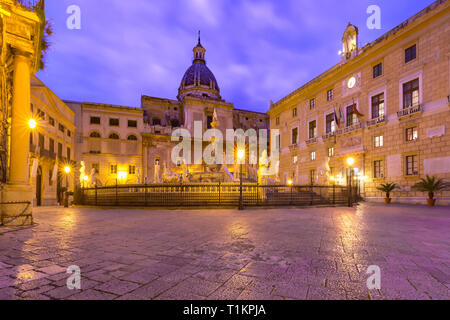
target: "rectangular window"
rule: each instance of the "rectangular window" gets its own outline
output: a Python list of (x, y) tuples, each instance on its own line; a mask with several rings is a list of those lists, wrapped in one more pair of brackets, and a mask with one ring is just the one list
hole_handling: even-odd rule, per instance
[(45, 141), (44, 134), (43, 136), (40, 132), (38, 135), (38, 141), (39, 147), (41, 151), (45, 149), (44, 147)]
[(161, 124), (161, 120), (158, 118), (153, 118), (152, 121), (152, 125), (155, 126), (160, 126)]
[(128, 120), (128, 127), (135, 128), (137, 128), (137, 121), (135, 120)]
[(415, 59), (416, 59), (417, 55), (417, 49), (416, 45), (413, 45), (405, 50), (405, 63), (407, 63)]
[(135, 175), (136, 171), (136, 166), (134, 165), (129, 165), (129, 174), (131, 175)]
[(406, 131), (406, 140), (407, 142), (412, 141), (414, 141), (418, 139), (418, 131), (417, 127), (413, 127), (411, 128), (407, 128)]
[(348, 106), (346, 110), (347, 117), (346, 121), (347, 127), (351, 126), (356, 124), (358, 120), (355, 112), (356, 104), (353, 105), (349, 106)]
[(295, 165), (298, 161), (298, 156), (294, 156), (293, 158), (293, 162)]
[(384, 142), (383, 140), (383, 136), (375, 136), (374, 139), (374, 147), (377, 148), (383, 147)]
[(117, 174), (117, 164), (110, 164), (110, 174)]
[(71, 131), (69, 130), (67, 130), (67, 136), (70, 137), (71, 137)]
[(382, 75), (383, 73), (383, 67), (382, 63), (380, 63), (376, 65), (373, 68), (373, 78), (376, 78)]
[(384, 97), (384, 93), (381, 93), (371, 98), (372, 106), (371, 105), (372, 113), (372, 119), (376, 119), (385, 115), (385, 108)]
[(90, 124), (100, 124), (101, 122), (100, 117), (90, 117)]
[(330, 158), (334, 156), (335, 155), (334, 148), (335, 147), (331, 147), (329, 148), (328, 149), (328, 157), (330, 157)]
[(316, 170), (310, 170), (310, 184), (313, 185), (315, 184), (316, 174)]
[(314, 109), (315, 107), (315, 99), (311, 99), (310, 102), (310, 110)]
[(61, 124), (59, 124), (58, 127), (59, 131), (63, 132), (64, 134), (65, 130), (65, 127)]
[(119, 126), (120, 122), (119, 124), (119, 119), (117, 118), (110, 118), (109, 121), (109, 125), (112, 126)]
[(54, 127), (55, 126), (55, 122), (54, 118), (50, 117), (49, 118), (49, 124)]
[(329, 101), (333, 100), (334, 92), (333, 94), (333, 89), (329, 89), (331, 90), (328, 90), (327, 95), (327, 101)]
[(374, 160), (373, 166), (374, 178), (382, 178), (384, 177), (383, 168), (383, 161), (379, 160), (375, 161)]
[(419, 79), (416, 79), (409, 82), (403, 84), (403, 109), (406, 109), (410, 107), (417, 106), (419, 103)]
[(281, 149), (281, 136), (279, 135), (277, 135), (275, 139), (276, 139), (276, 149), (279, 150)]
[(297, 108), (294, 108), (293, 111), (293, 116), (294, 118), (297, 117)]
[(71, 150), (68, 146), (66, 151), (67, 155), (67, 159), (70, 160), (71, 158)]
[(55, 146), (54, 141), (51, 137), (49, 140), (49, 152), (54, 153), (55, 151)]
[(316, 159), (316, 152), (314, 151), (312, 152), (311, 153), (311, 161), (315, 161)]
[(295, 145), (297, 144), (298, 140), (298, 128), (293, 128), (292, 131), (292, 144)]
[(100, 173), (99, 168), (99, 164), (97, 163), (93, 163), (91, 168), (93, 169), (95, 174), (99, 174)]
[(278, 116), (276, 119), (276, 125), (279, 126), (280, 124), (280, 119)]
[(336, 131), (336, 125), (335, 120), (334, 113), (332, 113), (326, 116), (326, 133), (328, 134)]
[(418, 175), (418, 163), (416, 154), (411, 156), (407, 156), (406, 159), (406, 175), (410, 176), (413, 175)]
[(58, 157), (61, 158), (62, 158), (62, 151), (63, 147), (61, 143), (58, 143)]
[(312, 139), (316, 137), (317, 135), (317, 127), (316, 120), (309, 122), (309, 139)]

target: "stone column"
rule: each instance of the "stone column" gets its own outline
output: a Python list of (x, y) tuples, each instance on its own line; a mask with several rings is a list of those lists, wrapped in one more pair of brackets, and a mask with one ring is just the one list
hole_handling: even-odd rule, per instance
[(31, 117), (30, 102), (30, 77), (31, 73), (30, 66), (30, 57), (25, 53), (14, 51), (13, 92), (11, 115), (11, 137), (9, 154), (10, 158), (10, 163), (8, 183), (4, 187), (2, 201), (7, 204), (2, 205), (1, 220), (1, 224), (8, 225), (27, 225), (32, 224), (32, 207), (33, 193), (31, 185), (29, 183), (29, 138), (30, 130), (28, 126), (28, 121)]
[(143, 162), (142, 167), (142, 183), (145, 183), (145, 177), (148, 177), (147, 181), (148, 180), (150, 180), (150, 177), (148, 175), (148, 147), (147, 142), (144, 141), (143, 143), (142, 150), (143, 154), (142, 161)]

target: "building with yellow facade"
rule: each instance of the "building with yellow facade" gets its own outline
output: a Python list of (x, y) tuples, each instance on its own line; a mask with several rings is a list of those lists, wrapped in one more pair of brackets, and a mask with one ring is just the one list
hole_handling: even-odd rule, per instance
[(30, 170), (30, 180), (33, 190), (33, 202), (34, 206), (63, 204), (63, 190), (73, 190), (76, 165), (74, 161), (74, 148), (75, 114), (69, 107), (36, 77), (32, 75), (31, 84), (31, 105), (32, 119), (36, 122), (36, 126), (30, 134), (30, 160), (29, 164)]
[[(450, 56), (450, 5), (448, 1), (439, 0), (371, 43), (358, 48), (358, 28), (350, 24), (345, 31), (343, 41), (342, 61), (333, 67), (272, 105), (269, 111), (271, 129), (280, 129), (280, 166), (278, 178), (283, 182), (292, 179), (298, 184), (347, 184), (350, 172), (355, 173), (352, 182), (359, 187), (365, 199), (376, 201), (383, 199), (384, 195), (375, 188), (382, 183), (395, 182), (401, 187), (393, 193), (394, 200), (424, 202), (425, 194), (412, 190), (412, 185), (427, 174), (446, 179), (450, 178), (450, 86), (449, 82)], [(448, 193), (443, 193), (439, 203), (447, 203), (450, 198)], [(347, 162), (347, 158), (354, 158), (353, 172)]]

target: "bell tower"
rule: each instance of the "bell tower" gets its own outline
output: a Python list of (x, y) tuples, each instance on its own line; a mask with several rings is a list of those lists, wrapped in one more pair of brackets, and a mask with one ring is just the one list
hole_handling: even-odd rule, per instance
[(343, 49), (342, 53), (344, 61), (349, 60), (353, 58), (358, 55), (358, 36), (359, 32), (357, 27), (349, 23), (344, 33), (342, 40), (343, 45)]

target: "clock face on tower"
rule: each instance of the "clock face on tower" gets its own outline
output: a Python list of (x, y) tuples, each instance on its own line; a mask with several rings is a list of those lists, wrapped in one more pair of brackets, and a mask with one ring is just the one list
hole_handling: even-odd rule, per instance
[(354, 88), (354, 87), (356, 84), (356, 79), (355, 77), (351, 77), (348, 81), (347, 83), (347, 87), (350, 89)]

